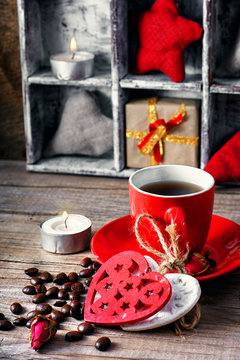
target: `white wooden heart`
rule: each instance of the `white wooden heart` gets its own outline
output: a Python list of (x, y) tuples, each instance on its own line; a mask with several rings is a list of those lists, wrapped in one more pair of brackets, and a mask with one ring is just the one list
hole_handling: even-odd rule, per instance
[[(171, 297), (169, 301), (161, 311), (147, 319), (130, 324), (122, 326), (120, 327), (126, 331), (141, 331), (148, 330), (163, 326), (171, 323), (177, 320), (188, 313), (197, 303), (201, 294), (201, 289), (198, 280), (191, 276), (184, 274), (174, 273), (170, 273), (165, 275), (172, 287), (172, 293)], [(156, 271), (159, 265), (150, 257), (146, 256), (146, 258), (152, 271)]]

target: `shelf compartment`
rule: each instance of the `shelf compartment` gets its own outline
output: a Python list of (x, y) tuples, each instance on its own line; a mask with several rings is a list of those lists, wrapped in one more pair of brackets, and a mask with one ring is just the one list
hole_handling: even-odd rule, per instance
[(27, 67), (27, 76), (31, 75), (41, 68), (50, 66), (50, 56), (54, 54), (70, 52), (70, 41), (73, 35), (76, 38), (78, 50), (82, 50), (92, 52), (95, 56), (94, 65), (97, 70), (105, 70), (111, 68), (111, 37), (110, 12), (109, 1), (105, 0), (100, 2), (93, 0), (83, 0), (79, 1), (60, 0), (52, 2), (45, 0), (26, 0), (24, 1), (18, 0), (19, 6), (20, 30), (20, 40), (23, 36), (22, 40), (27, 50), (24, 55)]
[[(32, 84), (28, 87), (29, 99), (29, 113), (30, 117), (29, 128), (29, 132), (26, 137), (27, 151), (27, 160), (28, 164), (32, 163), (33, 164), (42, 159), (47, 145), (55, 133), (61, 120), (65, 105), (68, 100), (72, 95), (82, 91), (82, 89), (78, 87), (53, 85), (44, 85), (37, 83), (39, 84)], [(93, 87), (90, 92), (94, 97), (97, 104), (102, 114), (112, 119), (111, 92), (111, 88), (107, 87)], [(104, 158), (106, 154), (102, 154), (98, 159)], [(80, 122), (81, 119), (81, 110), (78, 116)], [(114, 158), (113, 153), (111, 158)]]
[[(126, 0), (117, 5), (120, 8), (125, 7), (126, 11), (128, 11), (128, 21), (128, 34), (125, 29), (119, 36), (120, 42), (124, 42), (128, 43), (128, 64), (125, 64), (125, 75), (134, 72), (138, 50), (140, 45), (137, 21), (138, 16), (143, 13), (148, 11), (155, 1), (148, 1), (142, 2), (133, 0), (128, 2), (128, 7), (126, 4), (125, 6)], [(184, 51), (184, 60), (185, 66), (186, 82), (193, 81), (194, 83), (194, 75), (201, 77), (202, 71), (202, 37), (200, 39), (188, 45)], [(193, 2), (185, 0), (177, 1), (178, 5), (178, 11), (180, 15), (185, 18), (196, 22), (201, 25), (203, 25), (203, 1), (201, 0)], [(163, 72), (159, 71), (154, 75), (158, 82), (159, 75), (163, 77), (163, 83), (166, 83)], [(119, 46), (120, 59), (124, 59), (124, 56), (121, 52), (121, 47)], [(166, 79), (171, 80), (166, 75)], [(149, 73), (146, 75), (152, 77)], [(192, 76), (193, 80), (190, 80)], [(125, 55), (127, 54), (125, 50)]]
[(210, 158), (240, 129), (240, 97), (233, 94), (225, 95), (227, 94), (211, 94), (211, 103), (210, 138)]
[[(236, 69), (231, 69), (232, 65), (230, 59), (233, 55), (233, 51), (236, 51), (237, 40), (239, 35), (239, 25), (240, 5), (238, 0), (224, 1), (226, 0), (216, 0), (212, 1), (213, 13), (213, 25), (211, 29), (212, 35), (212, 68), (213, 78), (219, 78), (212, 81), (214, 82), (220, 78), (227, 78), (227, 77), (231, 78), (235, 77), (236, 80), (239, 80), (239, 73), (235, 72)], [(228, 89), (219, 89), (224, 92)], [(220, 83), (223, 81), (222, 79)], [(230, 82), (231, 85), (231, 79)]]
[(110, 72), (99, 72), (97, 73), (92, 77), (80, 80), (60, 80), (53, 76), (53, 75), (50, 69), (44, 69), (46, 70), (41, 70), (36, 72), (28, 78), (28, 83), (29, 85), (33, 84), (48, 85), (57, 85), (83, 87), (111, 87), (112, 85), (111, 74)]

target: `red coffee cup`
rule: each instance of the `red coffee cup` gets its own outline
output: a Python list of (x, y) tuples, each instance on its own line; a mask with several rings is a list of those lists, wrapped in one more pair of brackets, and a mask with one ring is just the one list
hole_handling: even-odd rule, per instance
[[(153, 248), (163, 252), (159, 237), (148, 218), (152, 218), (159, 228), (166, 241), (167, 246), (169, 246), (169, 235), (166, 231), (166, 227), (171, 224), (176, 224), (176, 231), (178, 238), (178, 244), (180, 253), (184, 253), (188, 246), (190, 253), (194, 251), (200, 252), (207, 238), (212, 216), (214, 193), (214, 180), (212, 176), (203, 170), (193, 167), (181, 165), (160, 165), (158, 166), (148, 167), (138, 170), (131, 175), (129, 179), (129, 190), (130, 210), (134, 227), (137, 220), (139, 234), (144, 243)], [(193, 193), (178, 195), (167, 195), (155, 194), (141, 189), (150, 183), (166, 183), (168, 188), (173, 183), (183, 184), (192, 188)]]

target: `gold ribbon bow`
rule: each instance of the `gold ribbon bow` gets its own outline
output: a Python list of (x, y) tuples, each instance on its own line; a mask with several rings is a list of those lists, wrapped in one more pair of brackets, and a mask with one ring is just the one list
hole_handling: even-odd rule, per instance
[(148, 112), (149, 128), (149, 132), (145, 131), (126, 130), (126, 137), (141, 140), (138, 144), (138, 148), (143, 155), (150, 155), (150, 165), (156, 165), (160, 163), (162, 159), (163, 153), (163, 142), (167, 142), (174, 143), (192, 145), (198, 145), (198, 137), (178, 136), (179, 135), (168, 134), (168, 131), (172, 129), (175, 126), (181, 123), (186, 113), (184, 104), (181, 104), (179, 108), (173, 116), (166, 122), (162, 119), (158, 119), (156, 109), (157, 97), (153, 97), (148, 100)]

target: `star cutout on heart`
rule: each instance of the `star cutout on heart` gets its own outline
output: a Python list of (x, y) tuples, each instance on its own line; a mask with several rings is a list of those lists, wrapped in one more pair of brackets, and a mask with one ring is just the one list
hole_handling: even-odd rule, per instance
[(152, 7), (141, 15), (139, 20), (138, 29), (140, 45), (137, 54), (135, 69), (135, 73), (145, 73), (153, 70), (157, 70), (161, 71), (171, 78), (174, 82), (182, 82), (185, 77), (184, 55), (184, 51), (187, 46), (201, 37), (203, 29), (199, 24), (191, 20), (182, 17), (178, 14), (177, 5), (175, 0), (156, 0)]

